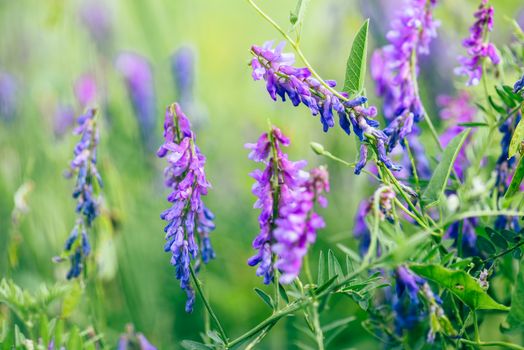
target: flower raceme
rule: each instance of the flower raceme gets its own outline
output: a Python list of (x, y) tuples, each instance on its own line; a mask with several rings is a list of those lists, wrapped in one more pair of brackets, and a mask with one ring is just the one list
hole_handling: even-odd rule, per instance
[(74, 149), (74, 159), (71, 161), (70, 170), (65, 176), (70, 177), (75, 173), (77, 177), (75, 187), (73, 192), (73, 196), (77, 201), (76, 211), (79, 216), (73, 229), (65, 244), (65, 252), (68, 253), (71, 264), (71, 268), (67, 274), (68, 279), (75, 278), (79, 276), (81, 272), (85, 258), (90, 254), (90, 245), (88, 240), (87, 229), (90, 228), (94, 220), (99, 214), (99, 202), (96, 197), (96, 186), (102, 186), (102, 181), (96, 166), (97, 160), (96, 152), (99, 139), (99, 134), (95, 119), (97, 111), (94, 109), (89, 109), (86, 113), (80, 116), (77, 120), (78, 126), (73, 132), (82, 137)]
[(300, 273), (303, 259), (307, 252), (308, 246), (316, 240), (316, 231), (324, 227), (324, 221), (314, 210), (315, 201), (323, 206), (327, 206), (327, 200), (321, 193), (329, 191), (328, 171), (322, 167), (312, 170), (310, 174), (302, 170), (307, 163), (304, 161), (292, 162), (282, 150), (282, 146), (288, 146), (291, 142), (278, 128), (272, 127), (269, 133), (263, 133), (255, 144), (246, 144), (246, 148), (251, 150), (249, 157), (252, 161), (265, 163), (265, 170), (256, 169), (251, 175), (256, 181), (252, 191), (258, 198), (255, 207), (260, 209), (259, 223), (260, 231), (253, 243), (253, 248), (259, 251), (247, 261), (250, 266), (258, 266), (256, 275), (264, 277), (264, 283), (269, 284), (273, 280), (275, 267), (281, 272), (280, 283), (291, 283)]
[(171, 191), (167, 199), (172, 206), (161, 214), (161, 218), (168, 222), (165, 227), (166, 237), (165, 251), (172, 254), (171, 262), (176, 268), (176, 277), (180, 282), (181, 288), (185, 290), (187, 295), (186, 312), (192, 312), (195, 296), (190, 280), (191, 276), (191, 260), (195, 261), (198, 267), (201, 261), (207, 263), (214, 258), (215, 254), (211, 246), (209, 235), (215, 226), (213, 221), (214, 215), (203, 203), (202, 196), (206, 195), (210, 186), (204, 170), (205, 158), (195, 143), (195, 136), (191, 130), (190, 123), (178, 104), (176, 103), (167, 108), (165, 116), (164, 133), (165, 143), (158, 149), (157, 156), (167, 159), (168, 165), (164, 170), (165, 184)]
[[(379, 128), (379, 123), (373, 119), (377, 114), (377, 108), (363, 106), (368, 100), (364, 97), (358, 97), (350, 101), (346, 93), (336, 92), (332, 89), (336, 86), (336, 81), (328, 80), (323, 83), (311, 76), (311, 72), (307, 67), (299, 68), (293, 67), (294, 55), (289, 53), (283, 53), (284, 43), (279, 44), (276, 48), (272, 48), (273, 42), (267, 42), (262, 46), (252, 46), (251, 51), (254, 56), (250, 64), (253, 70), (252, 75), (254, 80), (265, 80), (267, 90), (271, 98), (276, 101), (278, 96), (285, 102), (287, 97), (295, 107), (302, 104), (308, 107), (314, 116), (319, 115), (325, 133), (335, 125), (334, 114), (338, 114), (340, 127), (349, 135), (352, 129), (362, 142), (374, 138), (379, 160), (391, 169), (399, 170), (386, 155), (386, 146), (387, 136)], [(359, 166), (355, 168), (355, 174), (360, 173), (367, 160), (367, 152), (362, 151)]]
[(470, 36), (463, 40), (463, 46), (467, 51), (467, 56), (463, 56), (459, 57), (460, 66), (456, 68), (455, 73), (459, 75), (463, 75), (468, 76), (468, 80), (467, 85), (478, 85), (482, 77), (483, 71), (483, 62), (485, 58), (489, 58), (494, 65), (500, 64), (500, 58), (494, 45), (490, 43), (487, 37), (489, 32), (493, 31), (494, 17), (494, 10), (493, 6), (488, 6), (488, 0), (483, 0), (474, 15), (476, 20), (470, 28)]

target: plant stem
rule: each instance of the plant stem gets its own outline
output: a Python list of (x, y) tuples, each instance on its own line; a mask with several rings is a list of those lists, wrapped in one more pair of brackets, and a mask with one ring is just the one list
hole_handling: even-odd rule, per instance
[(315, 300), (312, 304), (313, 321), (315, 330), (315, 337), (317, 345), (319, 350), (324, 350), (324, 337), (320, 322), (319, 314), (318, 311), (318, 307), (319, 305), (317, 300)]
[(516, 344), (500, 341), (480, 342), (482, 341), (472, 341), (464, 339), (460, 339), (460, 342), (466, 344), (478, 346), (483, 347), (490, 347), (497, 346), (509, 349), (524, 350), (524, 347), (520, 346)]
[(195, 273), (191, 264), (189, 266), (190, 268), (190, 272), (195, 284), (197, 291), (201, 298), (209, 314), (214, 321), (217, 327), (222, 339), (226, 342), (227, 342), (228, 338), (218, 318), (211, 307), (210, 303), (209, 302), (203, 292), (200, 280), (197, 277)]

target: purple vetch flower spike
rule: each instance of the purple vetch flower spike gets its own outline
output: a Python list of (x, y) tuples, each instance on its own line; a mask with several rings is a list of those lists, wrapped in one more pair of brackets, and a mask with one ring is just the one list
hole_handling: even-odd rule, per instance
[(313, 77), (308, 67), (299, 68), (292, 66), (294, 62), (294, 55), (283, 53), (284, 43), (279, 44), (276, 48), (272, 48), (273, 42), (267, 42), (262, 47), (252, 46), (251, 50), (254, 56), (250, 64), (252, 69), (252, 76), (254, 80), (265, 80), (266, 88), (271, 98), (276, 101), (278, 96), (283, 102), (288, 98), (295, 107), (302, 104), (309, 108), (313, 116), (318, 115), (324, 132), (335, 126), (335, 115), (338, 115), (340, 127), (349, 135), (352, 129), (362, 142), (370, 139), (377, 144), (377, 148), (384, 151), (380, 156), (381, 160), (391, 169), (396, 169), (392, 162), (387, 158), (384, 145), (388, 138), (379, 128), (379, 123), (373, 119), (377, 114), (377, 109), (373, 107), (363, 107), (368, 100), (364, 97), (358, 97), (349, 101), (346, 93), (333, 91), (336, 85), (335, 81), (328, 80), (323, 83)]
[(312, 170), (309, 174), (309, 178), (305, 181), (301, 187), (291, 194), (290, 199), (280, 203), (279, 218), (275, 220), (276, 228), (273, 233), (275, 243), (272, 248), (277, 257), (275, 266), (282, 274), (280, 278), (280, 283), (291, 283), (300, 273), (304, 257), (307, 253), (309, 245), (313, 244), (316, 239), (316, 231), (325, 227), (325, 223), (322, 217), (314, 211), (314, 205), (316, 201), (323, 207), (327, 206), (327, 200), (323, 195), (324, 192), (329, 192), (329, 176), (326, 167), (320, 167)]
[(360, 241), (359, 246), (359, 253), (364, 257), (369, 249), (369, 247), (371, 238), (369, 229), (367, 225), (366, 220), (367, 215), (371, 212), (372, 206), (371, 202), (367, 199), (364, 199), (359, 205), (355, 218), (355, 223), (354, 227), (353, 232), (354, 237)]
[(134, 53), (126, 52), (128, 53), (122, 53), (117, 57), (116, 64), (116, 68), (122, 75), (125, 81), (128, 93), (138, 122), (141, 138), (145, 145), (149, 149), (153, 149), (155, 144), (154, 131), (156, 120), (156, 98), (154, 86), (153, 72), (149, 63), (145, 57)]
[(165, 251), (172, 254), (171, 263), (175, 266), (176, 277), (180, 282), (181, 288), (185, 290), (187, 295), (186, 312), (192, 311), (195, 298), (190, 279), (191, 278), (190, 265), (193, 259), (198, 267), (201, 259), (205, 264), (216, 256), (210, 244), (209, 234), (215, 227), (213, 221), (214, 217), (210, 210), (203, 203), (202, 196), (207, 195), (210, 184), (207, 180), (204, 168), (206, 159), (195, 143), (195, 137), (191, 130), (190, 123), (178, 104), (174, 103), (168, 107), (165, 114), (164, 131), (165, 142), (157, 152), (158, 157), (165, 158), (169, 164), (164, 170), (165, 184), (171, 191), (167, 198), (172, 206), (161, 214), (161, 218), (168, 222), (165, 228), (166, 238)]
[[(442, 109), (440, 113), (441, 119), (446, 120), (448, 126), (444, 133), (439, 138), (442, 145), (446, 147), (451, 140), (465, 129), (465, 127), (458, 124), (463, 123), (473, 122), (477, 113), (477, 109), (473, 106), (470, 95), (465, 91), (461, 91), (457, 97), (454, 97), (442, 95), (437, 97), (437, 103)], [(467, 144), (470, 142), (469, 136), (465, 143), (464, 147), (461, 148), (457, 157), (457, 160), (454, 164), (454, 168), (459, 177), (463, 177), (464, 172), (468, 165), (465, 149)]]
[(417, 58), (419, 54), (429, 55), (429, 45), (432, 38), (436, 37), (436, 30), (440, 22), (433, 20), (432, 8), (437, 1), (417, 0), (409, 0), (403, 10), (398, 13), (396, 18), (392, 21), (391, 30), (386, 34), (389, 44), (374, 53), (371, 62), (371, 74), (377, 84), (377, 94), (385, 99), (384, 113), (387, 120), (391, 121), (396, 117), (411, 113), (413, 114), (412, 118), (417, 122), (424, 117), (420, 98), (418, 94), (415, 80), (418, 74), (418, 62)]
[(523, 74), (522, 78), (517, 81), (514, 85), (514, 90), (513, 88), (514, 93), (518, 93), (522, 91), (524, 88), (524, 76)]
[(111, 42), (112, 34), (112, 17), (109, 9), (104, 1), (98, 0), (84, 0), (79, 10), (79, 15), (82, 22), (97, 45), (103, 50), (107, 50)]
[(12, 75), (5, 72), (0, 71), (0, 120), (8, 121), (13, 120), (18, 108), (18, 100), (17, 96), (18, 84), (16, 80)]
[(494, 19), (494, 10), (493, 6), (488, 6), (488, 0), (483, 0), (474, 15), (476, 19), (475, 23), (470, 28), (470, 36), (463, 40), (463, 47), (467, 49), (467, 56), (463, 56), (459, 57), (460, 66), (455, 69), (455, 74), (468, 76), (468, 80), (467, 85), (478, 85), (482, 77), (483, 71), (483, 62), (485, 58), (489, 58), (494, 65), (500, 64), (500, 57), (494, 45), (487, 38), (488, 33), (492, 31)]
[(58, 105), (55, 112), (53, 123), (53, 128), (55, 136), (61, 137), (71, 128), (74, 123), (75, 119), (75, 112), (73, 107), (69, 105)]
[(195, 57), (194, 50), (188, 46), (182, 46), (172, 55), (171, 59), (172, 71), (175, 82), (175, 86), (182, 106), (185, 104), (181, 102), (193, 102), (193, 90), (195, 71), (194, 65)]
[(69, 279), (78, 277), (82, 271), (85, 259), (90, 253), (91, 249), (89, 243), (87, 230), (91, 227), (93, 221), (99, 214), (99, 200), (97, 197), (97, 188), (102, 186), (102, 181), (96, 166), (97, 162), (96, 152), (99, 139), (99, 134), (96, 122), (96, 115), (97, 111), (94, 109), (89, 109), (85, 114), (80, 116), (77, 120), (78, 126), (74, 131), (75, 135), (80, 135), (81, 139), (75, 147), (74, 152), (74, 158), (71, 162), (70, 169), (66, 174), (67, 177), (77, 175), (76, 184), (73, 192), (73, 196), (77, 201), (76, 211), (79, 216), (75, 225), (65, 244), (64, 250), (68, 257), (71, 263), (71, 267), (66, 277)]
[(82, 109), (89, 108), (87, 107), (93, 108), (96, 102), (97, 98), (97, 84), (94, 78), (91, 74), (87, 73), (79, 77), (75, 82), (74, 87), (75, 95)]
[[(248, 260), (248, 265), (253, 266), (258, 265), (257, 276), (263, 277), (265, 284), (272, 283), (274, 274), (273, 253), (277, 253), (278, 268), (284, 271), (284, 280), (290, 279), (297, 266), (287, 266), (282, 258), (283, 254), (292, 252), (284, 252), (284, 245), (294, 245), (298, 238), (297, 233), (292, 230), (295, 226), (289, 226), (290, 222), (285, 221), (286, 216), (281, 217), (282, 213), (287, 213), (291, 216), (296, 215), (299, 224), (305, 225), (302, 215), (293, 211), (301, 209), (292, 206), (304, 200), (297, 193), (304, 191), (304, 187), (307, 182), (307, 174), (301, 170), (306, 165), (305, 161), (292, 162), (288, 160), (288, 156), (282, 150), (282, 146), (288, 146), (290, 141), (278, 128), (272, 127), (270, 132), (262, 134), (255, 144), (246, 144), (246, 148), (251, 150), (248, 158), (265, 164), (264, 170), (257, 169), (250, 174), (256, 181), (251, 191), (258, 199), (253, 207), (260, 209), (259, 222), (260, 232), (254, 240), (252, 246), (259, 252)], [(313, 230), (321, 226), (318, 219), (311, 223)], [(301, 233), (301, 237), (307, 239), (307, 233)], [(302, 242), (307, 247), (309, 241)], [(295, 258), (292, 263), (297, 263)], [(295, 257), (289, 255), (289, 259)], [(281, 241), (277, 241), (277, 236)]]
[(126, 327), (126, 333), (121, 335), (118, 341), (117, 350), (132, 350), (136, 349), (141, 350), (156, 350), (157, 348), (151, 344), (145, 336), (141, 333), (135, 333), (133, 325), (129, 324)]

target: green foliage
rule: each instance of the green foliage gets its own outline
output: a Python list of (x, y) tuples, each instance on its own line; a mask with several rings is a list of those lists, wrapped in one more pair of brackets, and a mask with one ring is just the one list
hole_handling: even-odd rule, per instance
[(453, 138), (445, 149), (442, 155), (442, 158), (438, 164), (431, 178), (427, 187), (422, 195), (422, 200), (427, 207), (435, 205), (439, 202), (445, 189), (456, 158), (470, 132), (469, 128)]
[(347, 62), (343, 91), (352, 95), (360, 93), (362, 91), (364, 84), (366, 75), (367, 59), (368, 34), (369, 26), (369, 18), (363, 24), (355, 36)]
[(475, 279), (467, 273), (463, 271), (449, 269), (439, 265), (423, 264), (412, 264), (410, 267), (412, 271), (423, 277), (428, 279), (449, 290), (473, 310), (496, 310), (507, 311), (509, 308), (497, 302), (486, 293)]
[(507, 320), (510, 330), (522, 330), (524, 327), (524, 259), (520, 261), (520, 266), (514, 286), (511, 298), (511, 305)]

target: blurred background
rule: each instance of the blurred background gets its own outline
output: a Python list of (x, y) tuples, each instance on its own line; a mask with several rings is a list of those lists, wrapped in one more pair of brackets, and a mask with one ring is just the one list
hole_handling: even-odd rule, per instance
[[(373, 187), (365, 177), (355, 177), (351, 170), (316, 156), (309, 148), (309, 141), (318, 141), (333, 153), (352, 162), (356, 157), (355, 140), (336, 127), (324, 134), (317, 119), (306, 110), (270, 100), (263, 83), (251, 81), (249, 46), (282, 38), (245, 1), (159, 0), (47, 0), (0, 1), (0, 274), (31, 290), (42, 284), (66, 283), (67, 264), (52, 264), (52, 258), (60, 253), (75, 220), (74, 201), (71, 195), (75, 181), (64, 179), (77, 138), (72, 133), (74, 119), (88, 107), (97, 106), (100, 112), (101, 141), (98, 153), (99, 168), (104, 182), (103, 214), (95, 228), (97, 272), (102, 282), (97, 292), (97, 322), (108, 344), (113, 345), (129, 322), (160, 349), (178, 348), (181, 339), (198, 339), (203, 329), (203, 309), (200, 299), (192, 315), (184, 312), (185, 297), (175, 278), (169, 255), (163, 251), (164, 240), (163, 223), (158, 216), (167, 206), (162, 180), (163, 161), (155, 157), (156, 148), (161, 144), (163, 116), (166, 105), (179, 100), (196, 128), (199, 146), (207, 158), (206, 171), (213, 187), (205, 203), (215, 213), (217, 229), (211, 235), (217, 258), (200, 273), (214, 308), (231, 336), (236, 337), (268, 315), (268, 309), (252, 291), (254, 287), (266, 288), (245, 261), (252, 255), (251, 242), (257, 232), (257, 211), (252, 209), (255, 197), (249, 192), (253, 181), (248, 175), (257, 165), (249, 161), (243, 144), (254, 141), (266, 128), (268, 118), (291, 137), (290, 159), (306, 159), (311, 167), (327, 163), (331, 176), (330, 208), (321, 211), (327, 222), (310, 254), (314, 266), (320, 250), (341, 243), (354, 248), (357, 244), (352, 237), (353, 219), (359, 201), (372, 193)], [(365, 18), (371, 17), (371, 49), (384, 45), (389, 22), (402, 0), (311, 0), (302, 34), (302, 47), (309, 60), (324, 78), (343, 82), (346, 60), (354, 34)], [(436, 96), (455, 93), (453, 70), (478, 1), (439, 1), (435, 15), (442, 22), (438, 39), (433, 42), (432, 55), (422, 58), (422, 88), (425, 101), (438, 127)], [(333, 299), (324, 321), (350, 315), (360, 318), (336, 338), (334, 348), (373, 348), (378, 342), (359, 325), (364, 315), (351, 299)], [(512, 28), (508, 19), (519, 15), (524, 22), (523, 6), (519, 0), (496, 0), (495, 43), (510, 42)], [(293, 349), (300, 336), (295, 327), (305, 326), (302, 319), (290, 318), (280, 323), (260, 345), (261, 349)], [(289, 13), (297, 5), (294, 0), (260, 0), (260, 5), (287, 29)], [(91, 321), (81, 307), (72, 317), (73, 321), (85, 325)], [(373, 96), (373, 86), (369, 78), (367, 88), (371, 103), (381, 105)], [(13, 219), (12, 210), (22, 214)]]

